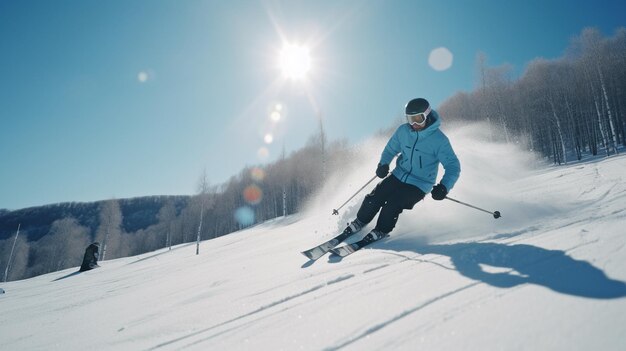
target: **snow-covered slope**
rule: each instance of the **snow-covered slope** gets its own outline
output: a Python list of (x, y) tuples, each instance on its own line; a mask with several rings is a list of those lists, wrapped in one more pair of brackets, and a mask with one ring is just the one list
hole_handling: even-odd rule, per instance
[(449, 196), (503, 213), (498, 221), (487, 214), (450, 202), (428, 199), (403, 214), (392, 237), (339, 261), (324, 257), (312, 263), (298, 252), (331, 237), (355, 212), (365, 191), (336, 217), (329, 214), (371, 177), (383, 141), (373, 141), (362, 147), (364, 158), (351, 174), (328, 180), (326, 188), (303, 214), (269, 222), (244, 231), (202, 243), (200, 255), (195, 256), (195, 245), (183, 245), (173, 249), (102, 263), (102, 268), (77, 275), (73, 269), (1, 285), (7, 293), (0, 295), (0, 350), (170, 350), (179, 349), (202, 350), (611, 350), (626, 350), (626, 187), (624, 181), (626, 157), (619, 156), (560, 167), (537, 166), (531, 157), (509, 146), (482, 141), (468, 128), (450, 135), (463, 165), (462, 178)]

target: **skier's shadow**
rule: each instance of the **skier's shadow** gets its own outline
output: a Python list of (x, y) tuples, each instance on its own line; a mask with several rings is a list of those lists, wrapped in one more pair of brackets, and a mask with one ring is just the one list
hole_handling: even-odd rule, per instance
[(69, 278), (73, 276), (75, 276), (82, 273), (81, 271), (75, 271), (77, 272), (73, 272), (66, 275), (53, 280), (53, 282), (58, 281)]
[[(611, 279), (600, 269), (586, 261), (574, 259), (561, 250), (550, 250), (526, 244), (516, 244), (510, 245), (495, 243), (482, 243), (478, 242), (441, 245), (421, 244), (409, 239), (399, 238), (378, 244), (379, 249), (399, 251), (405, 251), (409, 250), (423, 255), (432, 254), (449, 256), (456, 270), (461, 274), (469, 278), (500, 288), (509, 288), (522, 284), (537, 284), (563, 294), (598, 299), (608, 299), (626, 297), (626, 283), (618, 280)], [(494, 273), (485, 271), (481, 265), (500, 268)]]

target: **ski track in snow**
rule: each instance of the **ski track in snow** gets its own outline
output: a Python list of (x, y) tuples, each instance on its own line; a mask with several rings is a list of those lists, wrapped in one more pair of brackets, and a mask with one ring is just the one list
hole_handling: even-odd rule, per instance
[(479, 282), (475, 282), (460, 288), (435, 297), (415, 307), (405, 311), (398, 315), (390, 319), (379, 324), (377, 324), (357, 335), (340, 344), (326, 348), (325, 350), (330, 351), (338, 350), (358, 341), (363, 339), (363, 338), (389, 326), (394, 323), (428, 306), (441, 300), (475, 286), (479, 284)]
[[(335, 279), (329, 280), (327, 283), (318, 285), (301, 293), (296, 294), (282, 299), (261, 308), (255, 311), (246, 314), (212, 327), (166, 343), (158, 345), (154, 348), (150, 349), (151, 350), (193, 337), (211, 330), (251, 316), (255, 316), (259, 313), (282, 304), (298, 298), (305, 297), (309, 294), (335, 284), (343, 282), (355, 277), (355, 275), (351, 274), (345, 276), (341, 276)], [(274, 311), (272, 314), (260, 317), (254, 320), (248, 321), (241, 325), (232, 327), (209, 336), (185, 345), (181, 348), (185, 348), (200, 344), (221, 335), (239, 330), (248, 326), (256, 322), (261, 319), (270, 317), (284, 312), (297, 306), (282, 307), (279, 311)], [(367, 284), (367, 282), (359, 281), (347, 286), (340, 286), (339, 288), (325, 292), (315, 297), (315, 299), (326, 296), (338, 294), (342, 291), (358, 285)], [(367, 269), (362, 272), (364, 275), (370, 273), (393, 266), (393, 264), (385, 264), (371, 269)], [(302, 304), (311, 303), (313, 299), (299, 303)], [(403, 260), (395, 263), (401, 263), (406, 260)]]
[[(199, 339), (190, 343), (179, 346), (183, 349), (201, 344), (219, 336), (226, 334), (240, 331), (246, 328), (262, 319), (269, 318), (294, 308), (298, 307), (298, 305), (290, 306), (284, 306), (282, 305), (293, 300), (305, 297), (310, 294), (317, 291), (348, 280), (355, 277), (352, 273), (332, 279), (323, 284), (320, 284), (309, 289), (291, 296), (286, 297), (264, 306), (256, 310), (210, 327), (160, 344), (147, 350), (155, 350), (193, 338), (250, 317), (254, 317), (253, 319), (217, 332)], [(315, 298), (300, 302), (300, 305), (310, 303), (315, 299), (326, 296), (337, 294), (346, 289), (359, 285), (367, 284), (367, 281), (359, 281), (347, 286), (341, 286), (334, 290), (328, 291), (316, 296)], [(361, 273), (368, 274), (386, 268), (392, 267), (407, 260), (402, 260), (391, 264), (386, 264), (370, 269), (366, 269)], [(281, 307), (279, 310), (263, 316), (258, 315), (275, 307)], [(383, 275), (388, 274), (388, 271), (380, 274)]]
[[(148, 350), (154, 350), (187, 339), (191, 338), (215, 329), (232, 323), (258, 314), (267, 310), (316, 291), (328, 286), (347, 280), (354, 277), (354, 275), (348, 275), (339, 277), (324, 284), (317, 285), (311, 288), (294, 295), (288, 296), (264, 306), (261, 307), (253, 311), (202, 330), (193, 333), (158, 345)], [(224, 331), (188, 345), (186, 346), (190, 346), (210, 339), (225, 332), (227, 331)], [(233, 327), (235, 330), (237, 327)]]

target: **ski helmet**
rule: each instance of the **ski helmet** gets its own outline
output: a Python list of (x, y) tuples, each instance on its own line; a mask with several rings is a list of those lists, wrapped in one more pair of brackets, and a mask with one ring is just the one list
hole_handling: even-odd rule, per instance
[(429, 113), (430, 111), (430, 105), (428, 101), (426, 99), (422, 98), (416, 98), (411, 100), (406, 104), (405, 109), (405, 114), (408, 115), (414, 115), (420, 113), (424, 113), (428, 110)]
[(426, 121), (431, 111), (430, 104), (426, 99), (420, 98), (410, 100), (405, 107), (405, 114), (410, 125), (416, 124), (421, 126), (426, 124)]

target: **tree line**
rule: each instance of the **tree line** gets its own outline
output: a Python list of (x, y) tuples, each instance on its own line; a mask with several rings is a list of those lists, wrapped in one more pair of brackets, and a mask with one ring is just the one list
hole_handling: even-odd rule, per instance
[(573, 38), (563, 57), (551, 60), (538, 58), (530, 62), (519, 79), (510, 79), (512, 68), (507, 65), (496, 67), (487, 67), (485, 54), (479, 54), (477, 61), (479, 83), (477, 88), (470, 92), (460, 92), (445, 101), (438, 111), (448, 119), (463, 121), (485, 121), (497, 128), (498, 133), (492, 137), (505, 141), (524, 144), (529, 149), (551, 159), (556, 164), (562, 164), (572, 160), (580, 160), (585, 155), (609, 155), (618, 153), (620, 148), (626, 145), (626, 28), (618, 28), (612, 37), (604, 37), (596, 28), (587, 28)]
[[(120, 201), (115, 199), (99, 202), (96, 218), (82, 218), (82, 222), (73, 217), (60, 218), (54, 221), (45, 235), (35, 235), (36, 240), (29, 241), (28, 230), (21, 231), (16, 240), (12, 237), (0, 241), (0, 267), (4, 270), (10, 265), (8, 280), (18, 280), (73, 267), (80, 266), (85, 248), (92, 242), (100, 242), (100, 261), (136, 255), (195, 241), (199, 233), (201, 240), (212, 239), (270, 219), (298, 212), (310, 197), (323, 183), (326, 170), (339, 169), (349, 163), (353, 151), (346, 141), (337, 141), (326, 145), (324, 132), (322, 128), (316, 135), (312, 136), (304, 147), (268, 165), (247, 167), (220, 186), (210, 186), (205, 172), (199, 177), (197, 193), (183, 202), (175, 198), (167, 198), (150, 225), (129, 232), (125, 229), (123, 212), (120, 208)], [(245, 218), (238, 218), (237, 214), (242, 210), (249, 215)], [(93, 228), (90, 224), (95, 221), (97, 225)]]

